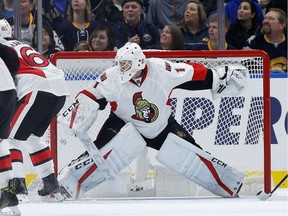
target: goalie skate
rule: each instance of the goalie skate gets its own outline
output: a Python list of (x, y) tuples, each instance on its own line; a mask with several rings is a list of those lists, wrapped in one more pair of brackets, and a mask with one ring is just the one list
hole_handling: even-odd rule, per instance
[(151, 178), (152, 179), (148, 179), (141, 181), (135, 181), (133, 178), (130, 182), (129, 187), (129, 191), (132, 192), (137, 192), (149, 190), (153, 189), (155, 186), (155, 181), (153, 177), (153, 179)]
[(39, 196), (41, 196), (41, 200), (44, 202), (62, 202), (64, 199), (62, 195), (61, 194), (61, 189), (59, 185), (56, 177), (54, 173), (53, 173), (48, 176), (42, 179), (43, 181), (43, 187), (40, 189), (38, 191)]

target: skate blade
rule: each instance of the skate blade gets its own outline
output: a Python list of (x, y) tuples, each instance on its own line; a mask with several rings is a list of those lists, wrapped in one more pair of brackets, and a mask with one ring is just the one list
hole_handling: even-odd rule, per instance
[(21, 213), (18, 207), (17, 206), (13, 206), (11, 207), (6, 207), (2, 209), (0, 209), (0, 216), (21, 216)]
[(27, 195), (25, 194), (18, 194), (15, 196), (17, 196), (19, 203), (19, 204), (28, 203), (29, 203), (29, 199)]
[(145, 179), (147, 180), (139, 181), (134, 181), (130, 182), (129, 187), (129, 191), (132, 192), (137, 192), (150, 190), (154, 188), (155, 186), (154, 179)]
[(42, 196), (41, 199), (43, 202), (51, 202), (49, 203), (58, 202), (62, 202), (64, 201), (64, 197), (62, 196), (60, 192), (58, 193), (53, 193), (46, 196)]

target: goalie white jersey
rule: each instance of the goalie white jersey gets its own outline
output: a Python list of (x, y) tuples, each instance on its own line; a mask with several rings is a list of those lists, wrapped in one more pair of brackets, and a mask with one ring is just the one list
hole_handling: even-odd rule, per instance
[(13, 47), (17, 53), (20, 61), (20, 68), (16, 75), (17, 83), (17, 95), (19, 100), (29, 92), (37, 90), (51, 93), (57, 96), (62, 96), (70, 94), (66, 86), (64, 76), (64, 72), (56, 67), (31, 47), (19, 41), (15, 40), (10, 40), (12, 41), (7, 41), (7, 45)]
[[(245, 82), (241, 82), (248, 71), (244, 67), (222, 66), (209, 69), (202, 65), (194, 63), (174, 63), (168, 60), (155, 58), (147, 59), (137, 44), (128, 43), (119, 50), (115, 58), (116, 66), (109, 68), (96, 80), (96, 84), (92, 87), (81, 91), (76, 98), (76, 103), (70, 106), (61, 116), (68, 121), (61, 121), (74, 131), (75, 135), (81, 138), (91, 126), (89, 119), (95, 116), (90, 112), (95, 107), (96, 112), (100, 106), (89, 102), (91, 98), (100, 104), (103, 98), (110, 102), (111, 108), (115, 115), (110, 115), (102, 127), (95, 141), (81, 141), (91, 145), (95, 145), (102, 150), (111, 142), (105, 138), (112, 137), (116, 139), (115, 135), (125, 123), (131, 123), (144, 138), (146, 145), (159, 151), (156, 159), (163, 164), (217, 195), (225, 197), (235, 197), (241, 187), (244, 175), (228, 166), (222, 167), (217, 164), (218, 159), (203, 151), (193, 138), (171, 115), (170, 95), (175, 87), (190, 90), (200, 90), (207, 89), (214, 90), (216, 95), (222, 95), (228, 85), (233, 87), (226, 94), (235, 88), (235, 96), (245, 87)], [(82, 125), (87, 120), (89, 126), (84, 129), (73, 127), (74, 119), (79, 119), (78, 125)], [(71, 165), (66, 171), (67, 176), (79, 176)], [(95, 177), (91, 177), (92, 180), (100, 178), (110, 180), (100, 173)], [(66, 189), (74, 188), (79, 178), (74, 183), (65, 185)], [(90, 155), (98, 151), (87, 148)], [(122, 140), (117, 138), (117, 144), (123, 146)], [(94, 183), (90, 182), (95, 187), (99, 182)], [(123, 158), (118, 162), (124, 162)]]
[(196, 79), (205, 79), (207, 70), (205, 67), (197, 64), (192, 64), (178, 63), (176, 64), (166, 60), (160, 59), (152, 58), (147, 60), (145, 69), (143, 71), (143, 76), (138, 80), (131, 79), (131, 80), (123, 85), (120, 81), (119, 67), (116, 66), (108, 69), (99, 77), (95, 86), (91, 89), (86, 89), (98, 99), (105, 98), (111, 104), (112, 110), (115, 114), (126, 122), (131, 122), (141, 134), (150, 139), (156, 137), (167, 125), (169, 116), (171, 115), (171, 109), (169, 99), (172, 89), (181, 84)]

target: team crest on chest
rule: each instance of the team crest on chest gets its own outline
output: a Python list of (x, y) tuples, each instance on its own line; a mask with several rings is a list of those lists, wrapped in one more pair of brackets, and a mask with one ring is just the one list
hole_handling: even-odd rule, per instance
[(146, 122), (146, 123), (150, 123), (155, 121), (158, 118), (159, 114), (159, 110), (157, 106), (155, 104), (151, 103), (142, 97), (142, 92), (138, 92), (133, 95), (133, 102), (134, 106), (135, 114), (131, 116), (133, 119)]

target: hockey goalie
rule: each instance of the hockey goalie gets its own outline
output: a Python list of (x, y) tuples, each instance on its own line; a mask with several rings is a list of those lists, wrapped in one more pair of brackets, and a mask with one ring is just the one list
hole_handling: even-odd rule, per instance
[[(171, 106), (169, 102), (169, 97), (174, 88), (181, 88), (187, 90), (199, 90), (210, 89), (214, 99), (224, 96), (237, 96), (246, 88), (250, 74), (247, 69), (240, 65), (224, 65), (209, 69), (200, 64), (192, 63), (174, 63), (170, 61), (158, 58), (151, 58), (147, 59), (138, 44), (132, 43), (126, 43), (117, 53), (114, 66), (106, 70), (96, 81), (95, 85), (81, 91), (76, 97), (76, 102), (69, 107), (60, 117), (60, 121), (71, 129), (72, 133), (80, 139), (86, 145), (88, 153), (84, 153), (63, 168), (58, 177), (59, 181), (72, 197), (79, 198), (86, 192), (107, 180), (117, 190), (125, 191), (127, 188), (124, 183), (119, 180), (117, 173), (130, 164), (141, 152), (146, 147), (152, 148), (158, 151), (156, 159), (165, 166), (183, 176), (216, 195), (223, 197), (237, 197), (244, 178), (244, 174), (225, 163), (218, 164), (219, 159), (208, 153), (194, 139), (171, 115)], [(95, 141), (91, 141), (87, 135), (87, 131), (97, 118), (98, 110), (103, 108), (103, 101), (111, 104), (111, 113), (103, 125)]]

